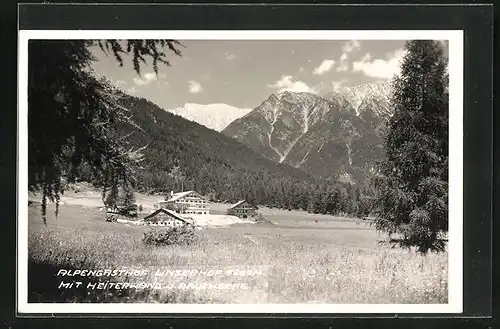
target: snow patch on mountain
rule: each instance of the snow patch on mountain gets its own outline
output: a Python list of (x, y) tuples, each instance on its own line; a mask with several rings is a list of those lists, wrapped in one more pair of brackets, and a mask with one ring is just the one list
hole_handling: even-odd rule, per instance
[(352, 165), (352, 153), (351, 148), (348, 142), (345, 142), (346, 147), (347, 149), (348, 157), (349, 165), (353, 166)]
[[(274, 117), (272, 121), (270, 123), (270, 130), (268, 136), (268, 141), (270, 148), (274, 150), (280, 157), (281, 159), (282, 155), (279, 150), (274, 147), (273, 147), (271, 139), (272, 139), (272, 135), (274, 131), (274, 125), (276, 121), (276, 115), (275, 113)], [(276, 109), (275, 107), (275, 112), (276, 114)]]
[[(342, 85), (337, 87), (334, 91), (330, 92), (327, 96), (328, 99), (332, 99), (336, 97), (342, 97), (349, 102), (356, 112), (356, 115), (360, 116), (361, 105), (368, 100), (373, 99), (382, 99), (389, 104), (389, 100), (392, 94), (392, 85), (389, 83), (383, 83), (381, 84), (364, 84), (356, 86), (352, 86)], [(386, 114), (388, 113), (376, 113), (377, 115)]]
[(304, 163), (306, 159), (309, 154), (310, 150), (308, 150), (302, 159), (295, 167), (296, 168), (300, 168), (300, 166)]
[(321, 145), (318, 149), (317, 152), (319, 153), (322, 149), (326, 142), (327, 141), (323, 141)]
[(197, 123), (219, 132), (228, 126), (231, 122), (244, 116), (253, 110), (249, 108), (239, 108), (226, 104), (221, 103), (207, 104), (186, 103), (184, 106), (172, 109), (168, 109), (167, 111), (176, 115), (178, 115), (186, 119)]
[(286, 91), (282, 91), (274, 93), (279, 100), (282, 100), (283, 96), (285, 95)]
[(303, 136), (303, 134), (301, 135), (299, 135), (296, 139), (292, 141), (288, 147), (284, 150), (283, 154), (281, 154), (280, 161), (278, 162), (282, 163), (287, 157), (289, 153), (295, 145)]

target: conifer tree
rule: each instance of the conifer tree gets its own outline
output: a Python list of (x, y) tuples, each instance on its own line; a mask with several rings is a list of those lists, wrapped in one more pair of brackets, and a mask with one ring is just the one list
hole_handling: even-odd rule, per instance
[(129, 215), (127, 216), (135, 217), (137, 216), (137, 212), (138, 206), (137, 207), (134, 191), (131, 186), (127, 185), (124, 187), (123, 196), (123, 200), (121, 204), (121, 208), (124, 214)]
[(117, 207), (118, 199), (119, 195), (118, 186), (116, 185), (112, 185), (107, 195), (104, 203), (107, 208), (116, 209)]
[(380, 175), (376, 178), (379, 206), (376, 222), (377, 229), (388, 232), (390, 241), (404, 247), (416, 247), (419, 252), (442, 251), (445, 245), (442, 235), (448, 228), (448, 89), (447, 60), (439, 41), (416, 40), (407, 42), (405, 46), (406, 52), (401, 64), (401, 73), (394, 81), (394, 93), (392, 101), (393, 115), (389, 120), (385, 144), (386, 160), (380, 165)]

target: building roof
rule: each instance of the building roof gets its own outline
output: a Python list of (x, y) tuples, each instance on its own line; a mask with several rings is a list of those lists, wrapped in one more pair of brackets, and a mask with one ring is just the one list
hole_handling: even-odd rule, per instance
[[(229, 209), (233, 209), (245, 202), (245, 200), (241, 200), (239, 201), (233, 205), (228, 208)], [(259, 209), (256, 206), (252, 205), (251, 206), (255, 209)]]
[(162, 208), (157, 210), (145, 217), (144, 216), (144, 220), (146, 220), (153, 217), (159, 213), (160, 212), (166, 213), (167, 214), (171, 216), (188, 224), (192, 224), (191, 225), (193, 224), (188, 220), (179, 216), (179, 215), (174, 212), (164, 208)]
[(180, 199), (195, 191), (191, 190), (190, 191), (180, 192), (175, 193), (166, 201), (168, 202), (172, 202)]

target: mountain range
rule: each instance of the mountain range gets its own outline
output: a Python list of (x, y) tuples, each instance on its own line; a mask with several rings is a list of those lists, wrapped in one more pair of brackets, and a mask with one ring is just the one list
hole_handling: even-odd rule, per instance
[(287, 164), (317, 176), (332, 177), (354, 181), (362, 179), (372, 170), (375, 162), (383, 158), (381, 127), (390, 115), (389, 103), (392, 92), (390, 84), (368, 84), (354, 87), (343, 86), (321, 97), (311, 93), (299, 93), (286, 91), (273, 94), (252, 111), (229, 124), (222, 133), (237, 140), (275, 162)]
[(115, 126), (120, 136), (125, 136), (129, 147), (139, 148), (147, 146), (142, 152), (145, 160), (137, 173), (137, 188), (142, 191), (153, 193), (184, 189), (194, 189), (203, 194), (216, 192), (221, 199), (243, 198), (257, 200), (263, 203), (268, 193), (261, 192), (269, 188), (270, 182), (275, 181), (280, 188), (285, 184), (295, 184), (302, 185), (313, 182), (313, 177), (302, 170), (283, 164), (277, 163), (260, 155), (249, 147), (221, 133), (168, 112), (146, 99), (123, 95), (119, 103), (130, 112), (133, 125), (120, 123)]
[[(354, 214), (370, 206), (362, 200), (373, 193), (367, 184), (352, 184), (353, 168), (362, 167), (362, 157), (370, 158), (370, 143), (379, 146), (379, 139), (374, 125), (386, 110), (376, 101), (377, 108), (369, 109), (365, 96), (357, 107), (342, 103), (348, 101), (336, 94), (329, 99), (311, 94), (285, 92), (272, 95), (257, 108), (228, 125), (222, 133), (164, 110), (147, 99), (124, 95), (120, 98), (119, 104), (129, 110), (133, 124), (116, 122), (114, 126), (127, 143), (126, 147), (143, 148), (144, 162), (135, 171), (136, 190), (148, 193), (163, 194), (173, 190), (195, 190), (215, 200), (235, 201), (244, 199), (257, 204), (288, 209), (307, 209), (313, 212)], [(235, 134), (227, 134), (232, 128)], [(334, 171), (339, 175), (332, 175)]]

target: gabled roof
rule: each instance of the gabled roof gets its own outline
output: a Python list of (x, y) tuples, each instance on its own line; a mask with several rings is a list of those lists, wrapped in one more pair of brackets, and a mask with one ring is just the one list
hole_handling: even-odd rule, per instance
[(195, 191), (191, 190), (190, 191), (180, 192), (175, 193), (165, 202), (172, 202), (180, 199), (192, 193), (195, 193), (200, 197), (204, 199), (206, 199), (205, 198)]
[[(229, 209), (233, 209), (245, 202), (245, 200), (241, 200), (239, 201), (233, 205), (228, 208)], [(255, 209), (259, 209), (256, 206), (252, 205), (251, 206)]]
[(232, 209), (243, 203), (245, 200), (241, 200), (239, 201), (228, 208), (228, 209)]
[(153, 217), (160, 212), (162, 212), (167, 214), (175, 218), (176, 219), (180, 220), (187, 224), (193, 224), (184, 218), (180, 217), (179, 215), (174, 212), (164, 208), (162, 208), (157, 210), (145, 217), (144, 216), (144, 220), (146, 220), (152, 217)]

